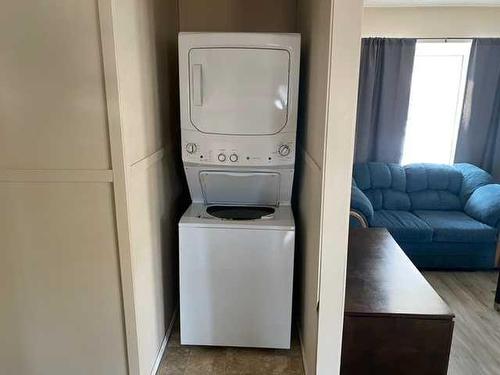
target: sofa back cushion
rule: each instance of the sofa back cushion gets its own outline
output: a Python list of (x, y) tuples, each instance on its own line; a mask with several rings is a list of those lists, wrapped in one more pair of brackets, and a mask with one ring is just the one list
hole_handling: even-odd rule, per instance
[(449, 165), (433, 164), (411, 164), (404, 167), (406, 174), (406, 190), (410, 198), (412, 210), (463, 210), (463, 204), (460, 198), (463, 177), (460, 171)]
[(353, 171), (353, 177), (358, 188), (362, 190), (369, 199), (374, 209), (379, 210), (383, 209), (390, 210), (409, 210), (411, 205), (409, 196), (406, 192), (406, 177), (404, 169), (400, 165), (374, 162), (372, 163), (363, 163), (355, 164)]

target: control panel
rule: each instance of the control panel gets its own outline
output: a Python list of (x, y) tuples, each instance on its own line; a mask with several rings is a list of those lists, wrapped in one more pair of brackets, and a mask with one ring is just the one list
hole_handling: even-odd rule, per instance
[(289, 165), (294, 163), (295, 159), (295, 144), (293, 134), (282, 134), (264, 139), (260, 137), (237, 137), (241, 139), (233, 139), (236, 137), (211, 137), (206, 135), (202, 136), (195, 134), (183, 134), (183, 161), (197, 164), (237, 166)]

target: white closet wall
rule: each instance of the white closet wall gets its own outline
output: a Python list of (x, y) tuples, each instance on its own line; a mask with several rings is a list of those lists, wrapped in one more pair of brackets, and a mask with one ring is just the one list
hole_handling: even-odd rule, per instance
[[(129, 335), (130, 351), (136, 344), (138, 352), (138, 363), (140, 374), (149, 374), (161, 347), (173, 318), (177, 295), (177, 236), (178, 202), (182, 193), (182, 177), (177, 173), (180, 154), (178, 150), (177, 123), (177, 10), (176, 1), (146, 0), (111, 0), (111, 24), (103, 25), (103, 35), (104, 59), (109, 86), (108, 95), (111, 115), (121, 132), (121, 138), (111, 139), (122, 152), (116, 156), (117, 168), (123, 168), (125, 192), (117, 192), (117, 206), (123, 205), (122, 212), (118, 209), (118, 237), (125, 242), (129, 240), (131, 285), (124, 284), (125, 289), (131, 286), (132, 301), (129, 301), (133, 315), (125, 313), (128, 325), (137, 327)], [(128, 227), (119, 225), (121, 219), (128, 222)], [(102, 14), (108, 10), (103, 6)], [(113, 30), (112, 36), (108, 31)]]
[(151, 374), (176, 307), (176, 221), (182, 186), (176, 163), (177, 91), (176, 55), (177, 13), (175, 1), (109, 0), (49, 0), (6, 2), (0, 14), (0, 301), (0, 374)]
[(447, 6), (441, 7), (419, 6), (417, 7), (365, 7), (363, 14), (362, 33), (363, 37), (421, 38), (447, 38), (500, 37), (500, 7), (474, 6)]
[(296, 32), (297, 0), (254, 0), (250, 1), (246, 0), (179, 0), (179, 21), (180, 31), (205, 32)]
[(297, 206), (299, 266), (301, 278), (299, 295), (299, 332), (301, 337), (306, 375), (339, 373), (347, 249), (348, 213), (350, 197), (350, 189), (359, 61), (362, 0), (298, 0), (298, 29), (302, 36), (301, 87), (299, 128), (300, 142), (296, 179), (295, 201)]
[(297, 212), (296, 219), (298, 223), (298, 251), (300, 283), (300, 289), (296, 295), (299, 296), (299, 318), (298, 325), (301, 338), (306, 375), (316, 374), (319, 286), (320, 246), (323, 172), (323, 154), (327, 122), (327, 100), (330, 45), (331, 1), (311, 0), (313, 1), (298, 0), (298, 29), (302, 36), (301, 87), (299, 127), (299, 141), (295, 197)]
[(0, 313), (0, 374), (68, 373), (81, 375), (92, 373), (125, 374), (127, 367), (117, 241), (116, 236), (111, 162), (100, 41), (100, 29), (96, 2), (47, 0), (43, 2), (32, 1), (6, 2), (0, 14), (0, 297), (2, 304)]

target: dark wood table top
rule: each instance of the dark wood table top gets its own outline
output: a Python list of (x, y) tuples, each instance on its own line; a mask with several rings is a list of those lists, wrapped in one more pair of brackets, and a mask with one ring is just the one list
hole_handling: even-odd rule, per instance
[(367, 229), (351, 229), (349, 236), (345, 308), (345, 314), (349, 316), (372, 316), (377, 315), (386, 316), (391, 315), (432, 319), (453, 319), (454, 314), (404, 253), (386, 229), (371, 228)]

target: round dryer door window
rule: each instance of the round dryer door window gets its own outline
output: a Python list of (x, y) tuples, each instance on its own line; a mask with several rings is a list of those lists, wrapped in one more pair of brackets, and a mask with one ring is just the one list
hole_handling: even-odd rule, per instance
[(270, 207), (246, 206), (209, 206), (207, 209), (207, 213), (213, 216), (221, 219), (232, 220), (253, 220), (260, 219), (266, 216), (272, 215), (275, 211), (275, 209)]

